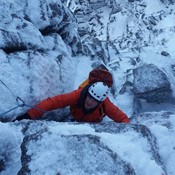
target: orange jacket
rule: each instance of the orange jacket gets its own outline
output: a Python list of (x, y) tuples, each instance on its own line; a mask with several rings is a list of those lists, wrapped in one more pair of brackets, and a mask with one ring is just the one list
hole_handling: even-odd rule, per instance
[[(72, 106), (71, 111), (71, 113), (74, 119), (79, 122), (100, 122), (102, 119), (99, 108), (103, 105), (105, 111), (104, 111), (106, 115), (116, 122), (120, 122), (129, 123), (129, 119), (125, 113), (123, 112), (108, 99), (110, 98), (108, 98), (101, 103), (95, 110), (90, 113), (87, 114), (83, 112), (83, 111), (81, 108), (77, 107), (77, 103), (81, 94), (82, 90), (83, 89), (78, 89), (66, 94), (58, 95), (54, 97), (45, 99), (37, 105), (35, 106), (38, 108), (47, 111), (53, 110), (66, 107), (67, 106)], [(36, 119), (42, 116), (44, 114), (40, 111), (35, 109), (30, 109), (28, 112), (28, 113), (32, 119)]]

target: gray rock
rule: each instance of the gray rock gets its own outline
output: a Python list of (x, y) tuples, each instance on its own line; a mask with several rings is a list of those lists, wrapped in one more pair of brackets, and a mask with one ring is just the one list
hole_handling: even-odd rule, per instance
[(162, 2), (164, 4), (174, 4), (175, 2), (174, 0), (160, 0), (160, 2)]
[[(84, 175), (92, 174), (95, 172), (96, 174), (105, 173), (119, 175), (121, 174), (126, 175), (130, 174), (131, 175), (136, 175), (131, 165), (124, 161), (115, 153), (102, 143), (101, 142), (99, 137), (92, 135), (73, 135), (65, 136), (61, 135), (56, 137), (58, 142), (54, 144), (57, 148), (57, 159), (53, 167), (54, 170), (56, 165), (57, 169), (57, 174), (74, 174), (78, 172)], [(22, 163), (22, 167), (18, 174), (20, 175), (29, 173), (33, 174), (34, 171), (39, 172), (43, 172), (40, 168), (40, 161), (37, 161), (35, 155), (40, 156), (37, 154), (45, 154), (45, 150), (49, 146), (50, 142), (49, 141), (47, 146), (46, 144), (44, 149), (39, 149), (37, 153), (36, 151), (34, 156), (32, 148), (33, 148), (42, 144), (42, 141), (46, 135), (50, 135), (49, 132), (43, 130), (44, 133), (40, 132), (25, 136), (21, 147), (22, 149), (22, 158), (21, 156)], [(30, 164), (33, 164), (37, 165), (38, 163), (38, 167), (36, 170), (32, 170)], [(55, 138), (54, 133), (50, 136), (50, 139)], [(31, 145), (30, 149), (27, 145)], [(75, 160), (71, 163), (70, 160)], [(65, 151), (67, 154), (65, 155)], [(48, 164), (49, 166), (49, 161)]]
[(0, 41), (0, 49), (4, 50), (7, 53), (31, 49), (34, 50), (49, 50), (49, 46), (45, 40), (45, 36), (51, 35), (55, 33), (59, 34), (67, 45), (69, 45), (72, 50), (73, 54), (79, 51), (80, 44), (79, 37), (77, 30), (76, 19), (68, 8), (63, 4), (59, 1), (55, 2), (56, 1), (49, 1), (51, 2), (36, 0), (39, 1), (33, 4), (29, 1), (20, 1), (20, 3), (16, 0), (14, 3), (14, 5), (4, 0), (0, 2), (0, 7), (1, 5), (0, 12), (3, 8), (4, 12), (4, 16), (0, 15), (0, 22), (1, 20), (0, 29), (0, 34), (2, 39)]
[[(63, 123), (47, 121), (26, 121), (28, 120), (12, 123), (8, 127), (12, 128), (14, 135), (16, 129), (20, 127), (23, 138), (17, 139), (19, 141), (13, 145), (14, 141), (11, 136), (10, 140), (4, 137), (0, 137), (1, 143), (11, 145), (5, 151), (1, 148), (0, 157), (0, 172), (9, 172), (11, 167), (6, 165), (13, 163), (14, 155), (17, 149), (19, 149), (17, 153), (21, 155), (21, 166), (19, 161), (15, 165), (19, 168), (18, 175), (31, 174), (37, 173), (42, 175), (44, 170), (52, 174), (71, 174), (80, 173), (83, 175), (96, 174), (100, 174), (104, 173), (114, 175), (129, 175), (127, 174), (134, 175), (138, 173), (137, 163), (133, 165), (134, 162), (127, 158), (129, 154), (131, 160), (140, 158), (140, 153), (137, 155), (128, 152), (130, 149), (126, 151), (126, 155), (121, 156), (120, 151), (124, 151), (117, 142), (121, 136), (130, 138), (130, 143), (125, 143), (133, 146), (133, 144), (138, 144), (140, 150), (147, 154), (152, 163), (160, 168), (163, 174), (167, 175), (171, 170), (171, 166), (169, 167), (166, 162), (167, 157), (161, 153), (165, 148), (161, 148), (160, 146), (162, 138), (159, 132), (154, 129), (159, 128), (164, 128), (169, 134), (170, 139), (174, 136), (174, 127), (173, 123), (174, 113), (164, 112), (154, 113), (144, 113), (132, 116), (131, 120), (131, 124), (124, 124), (112, 122), (94, 124), (72, 122), (74, 123)], [(172, 151), (173, 143), (165, 147), (167, 149)], [(8, 132), (9, 136), (13, 133), (5, 130), (4, 134)], [(7, 123), (1, 126), (1, 127), (7, 125)], [(148, 169), (150, 168), (148, 163)]]
[(134, 73), (133, 91), (136, 96), (136, 97), (147, 100), (149, 102), (155, 102), (159, 103), (167, 99), (171, 94), (170, 82), (169, 82), (167, 77), (165, 73), (153, 64), (146, 64), (142, 66), (135, 69), (134, 68), (133, 75)]

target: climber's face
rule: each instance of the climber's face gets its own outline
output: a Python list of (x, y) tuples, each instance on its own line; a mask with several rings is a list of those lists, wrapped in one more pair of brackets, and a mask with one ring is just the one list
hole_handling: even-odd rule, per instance
[(91, 109), (95, 107), (99, 104), (99, 102), (89, 95), (88, 94), (85, 100), (85, 104), (84, 105), (85, 109), (87, 109), (87, 110)]

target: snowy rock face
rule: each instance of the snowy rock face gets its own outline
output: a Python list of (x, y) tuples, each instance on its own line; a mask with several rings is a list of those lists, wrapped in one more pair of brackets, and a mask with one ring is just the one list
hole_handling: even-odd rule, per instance
[[(172, 70), (175, 54), (173, 45), (175, 36), (174, 9), (174, 1), (168, 1), (170, 0), (163, 1), (157, 0), (153, 1), (139, 0), (130, 1), (112, 0), (98, 0), (94, 1), (88, 0), (67, 0), (67, 5), (70, 9), (77, 19), (78, 27), (78, 31), (81, 37), (82, 45), (82, 53), (89, 56), (93, 59), (98, 59), (105, 63), (112, 69), (116, 81), (116, 88), (115, 92), (132, 94), (130, 89), (133, 88), (136, 94), (141, 98), (145, 99), (149, 102), (158, 103), (163, 102), (166, 97), (173, 91), (172, 99), (175, 97), (174, 83), (175, 85), (174, 76)], [(165, 69), (163, 77), (156, 78), (157, 82), (165, 76), (167, 80), (160, 81), (166, 84), (164, 88), (161, 86), (155, 88), (155, 83), (151, 84), (153, 81), (149, 83), (148, 93), (140, 95), (140, 91), (137, 85), (141, 85), (144, 83), (138, 81), (135, 85), (133, 72), (136, 68), (144, 65), (145, 64), (152, 64), (157, 65), (158, 69)], [(166, 64), (168, 68), (165, 68)], [(141, 79), (144, 79), (143, 75)], [(133, 83), (134, 87), (131, 87)], [(153, 72), (152, 76), (154, 76)]]
[[(2, 81), (16, 94), (12, 96), (19, 96), (28, 104), (33, 105), (45, 98), (61, 93), (68, 92), (74, 88), (75, 76), (77, 72), (77, 77), (81, 76), (78, 70), (76, 73), (78, 55), (80, 52), (82, 57), (87, 56), (88, 60), (100, 61), (108, 66), (113, 73), (116, 84), (114, 86), (114, 96), (117, 98), (119, 94), (125, 95), (128, 93), (134, 95), (131, 90), (133, 82), (133, 74), (132, 70), (147, 63), (147, 58), (154, 54), (158, 57), (154, 60), (149, 58), (148, 64), (153, 63), (158, 58), (164, 57), (173, 62), (175, 57), (174, 46), (175, 31), (174, 16), (174, 9), (171, 5), (174, 1), (161, 1), (157, 0), (150, 2), (143, 0), (138, 1), (102, 0), (93, 1), (89, 0), (73, 0), (62, 1), (48, 0), (44, 1), (38, 0), (34, 1), (16, 0), (10, 1), (2, 0), (0, 3), (0, 50), (0, 73)], [(5, 87), (0, 86), (1, 93), (8, 96), (3, 96), (0, 101), (2, 113), (8, 109), (14, 104), (15, 100)], [(173, 93), (173, 99), (175, 95), (174, 64), (171, 62), (171, 68), (168, 64), (169, 69), (165, 70), (171, 86)], [(149, 101), (154, 101), (150, 97), (143, 97)], [(23, 111), (16, 111), (13, 115), (17, 115)], [(162, 67), (166, 61), (165, 59), (159, 67)], [(6, 105), (6, 99), (10, 102)], [(92, 65), (84, 65), (90, 67)], [(154, 89), (154, 87), (149, 88)]]
[(167, 77), (165, 73), (159, 69), (159, 68), (152, 64), (148, 64), (137, 68), (133, 70), (134, 78), (133, 90), (135, 94), (138, 98), (146, 99), (148, 102), (155, 103), (159, 103), (168, 98), (171, 94), (170, 82), (169, 82)]
[(175, 2), (174, 0), (160, 0), (162, 3), (167, 4), (174, 4)]
[[(84, 38), (91, 36), (93, 38), (99, 39), (106, 47), (101, 47), (101, 50), (105, 50), (106, 54), (108, 53), (109, 49), (114, 51), (116, 50), (120, 51), (124, 50), (125, 51), (140, 52), (143, 47), (147, 47), (151, 45), (166, 45), (168, 40), (168, 36), (163, 36), (164, 32), (170, 30), (169, 32), (173, 34), (174, 23), (170, 24), (167, 28), (161, 24), (168, 16), (170, 20), (166, 22), (170, 22), (173, 14), (173, 7), (166, 8), (166, 5), (170, 5), (174, 3), (173, 1), (162, 1), (156, 0), (153, 2), (142, 0), (136, 1), (106, 0), (98, 0), (94, 1), (88, 0), (73, 0), (67, 2), (68, 6), (72, 11), (77, 19), (78, 25), (78, 30), (80, 35)], [(115, 59), (109, 55), (108, 55), (109, 60)], [(155, 8), (155, 11), (152, 10)]]
[[(7, 147), (1, 148), (0, 157), (0, 172), (2, 175), (6, 175), (11, 171), (10, 175), (23, 174), (48, 174), (53, 175), (60, 174), (62, 175), (77, 174), (87, 175), (92, 174), (129, 175), (147, 175), (155, 171), (155, 175), (165, 174), (166, 175), (173, 174), (174, 170), (173, 162), (173, 158), (175, 154), (174, 129), (174, 113), (161, 112), (157, 113), (146, 113), (133, 116), (131, 124), (118, 124), (113, 122), (109, 122), (100, 124), (87, 124), (50, 122), (46, 121), (26, 121), (6, 124), (0, 123), (0, 132), (6, 135), (0, 137), (0, 142), (8, 145)], [(8, 133), (7, 130), (13, 131)], [(169, 137), (165, 137), (167, 133)], [(145, 169), (145, 164), (147, 165)]]
[[(22, 145), (22, 153), (21, 157), (22, 159), (23, 165), (19, 172), (21, 174), (39, 172), (42, 174), (45, 172), (45, 166), (41, 169), (39, 168), (42, 161), (46, 163), (46, 166), (52, 166), (52, 171), (55, 171), (55, 174), (74, 174), (78, 173), (85, 174), (93, 174), (94, 172), (101, 173), (105, 172), (109, 174), (128, 174), (135, 175), (134, 170), (129, 163), (124, 161), (115, 153), (100, 141), (100, 137), (93, 135), (89, 134), (71, 135), (63, 136), (65, 135), (56, 135), (47, 131), (47, 127), (37, 133), (34, 133), (24, 137)], [(45, 155), (45, 149), (49, 148), (49, 147), (54, 145), (55, 150), (53, 150), (49, 153)], [(38, 159), (42, 153), (43, 157), (42, 159)], [(51, 133), (51, 135), (47, 143), (45, 142), (48, 138)], [(38, 151), (35, 151), (36, 147), (40, 147)], [(50, 144), (54, 139), (55, 141), (54, 143)], [(55, 159), (53, 156), (50, 155), (55, 155)], [(44, 145), (41, 148), (40, 145)], [(32, 154), (35, 152), (35, 155)]]
[[(86, 77), (87, 70), (90, 70), (91, 63), (99, 60), (107, 65), (111, 70), (116, 81), (113, 101), (116, 105), (124, 107), (124, 113), (127, 108), (131, 117), (131, 124), (125, 124), (110, 122), (105, 122), (97, 124), (71, 123), (65, 123), (49, 121), (23, 121), (11, 123), (0, 123), (0, 175), (23, 175), (27, 174), (48, 175), (87, 175), (91, 174), (98, 175), (152, 175), (174, 175), (175, 149), (175, 112), (149, 112), (132, 116), (134, 96), (145, 99), (150, 102), (151, 108), (145, 110), (154, 110), (155, 103), (164, 101), (173, 91), (171, 98), (175, 98), (175, 66), (174, 62), (175, 54), (174, 46), (175, 30), (174, 16), (175, 12), (173, 0), (75, 0), (0, 0), (0, 78), (3, 82), (0, 87), (0, 110), (1, 114), (17, 105), (15, 97), (20, 96), (26, 104), (33, 105), (47, 97), (73, 90), (75, 79), (82, 80), (82, 76)], [(25, 106), (2, 116), (6, 119), (15, 117), (29, 109)], [(77, 59), (84, 57), (87, 61), (79, 66), (83, 71), (79, 72), (77, 68)], [(159, 109), (164, 110), (163, 104)], [(79, 52), (83, 55), (78, 57)]]
[(10, 52), (25, 50), (29, 49), (36, 50), (45, 50), (49, 49), (49, 43), (47, 43), (44, 36), (45, 36), (57, 33), (61, 36), (65, 43), (69, 45), (73, 48), (72, 51), (75, 52), (77, 51), (75, 46), (77, 45), (78, 41), (78, 36), (76, 32), (76, 24), (75, 19), (69, 10), (63, 6), (61, 2), (59, 1), (56, 2), (51, 0), (49, 1), (42, 1), (38, 0), (34, 3), (30, 1), (22, 1), (24, 0), (18, 1), (14, 0), (14, 2), (2, 1), (0, 3), (0, 11), (4, 11), (0, 16), (1, 23), (0, 28), (0, 34), (1, 38), (0, 43), (0, 48), (7, 53), (12, 53)]
[[(76, 59), (73, 59), (72, 56), (79, 52), (79, 36), (77, 32), (77, 24), (75, 18), (72, 14), (69, 9), (64, 6), (60, 1), (49, 0), (45, 1), (38, 0), (34, 1), (18, 0), (9, 1), (5, 0), (1, 0), (0, 3), (0, 58), (0, 79), (2, 80), (0, 87), (1, 94), (3, 94), (0, 102), (1, 108), (0, 110), (2, 114), (16, 104), (16, 97), (19, 96), (28, 104), (32, 105), (49, 96), (53, 96), (59, 93), (63, 93), (72, 90), (73, 84), (74, 82), (69, 80), (74, 78), (75, 72)], [(23, 111), (18, 110), (12, 111), (11, 116), (18, 114)], [(8, 88), (6, 88), (2, 83), (3, 82)], [(8, 104), (6, 101), (8, 98)], [(70, 70), (72, 70), (70, 74)]]

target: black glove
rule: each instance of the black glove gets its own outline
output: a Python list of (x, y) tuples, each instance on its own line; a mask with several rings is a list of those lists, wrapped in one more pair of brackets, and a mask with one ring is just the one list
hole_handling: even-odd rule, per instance
[(13, 121), (19, 121), (25, 119), (31, 119), (30, 115), (27, 113), (24, 114), (20, 116), (16, 116), (18, 117)]

